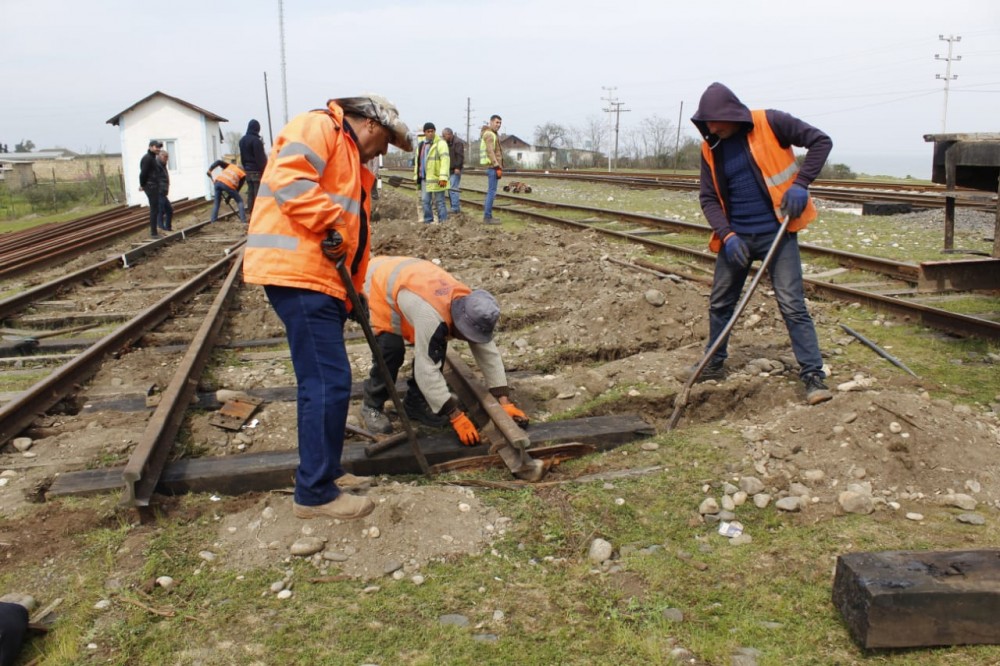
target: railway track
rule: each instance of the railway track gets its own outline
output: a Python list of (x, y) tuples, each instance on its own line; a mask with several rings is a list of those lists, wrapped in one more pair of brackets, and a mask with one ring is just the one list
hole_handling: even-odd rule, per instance
[[(149, 224), (148, 209), (120, 206), (103, 212), (62, 223), (52, 223), (0, 236), (0, 279), (5, 279), (32, 271), (47, 266), (63, 263), (75, 257), (107, 245), (120, 238), (147, 229)], [(176, 201), (174, 211), (177, 216), (192, 212), (208, 204), (203, 200), (185, 200)]]
[[(1000, 340), (1000, 307), (996, 298), (972, 293), (992, 284), (993, 291), (1000, 260), (990, 259), (942, 262), (907, 263), (802, 243), (803, 254), (835, 264), (835, 268), (804, 278), (808, 293), (830, 299), (858, 303), (961, 337), (971, 336), (994, 341)], [(716, 255), (704, 250), (709, 227), (684, 221), (624, 211), (553, 202), (498, 192), (494, 208), (518, 214), (534, 220), (596, 232), (606, 237), (641, 245), (658, 257), (681, 257), (680, 265), (644, 265), (645, 269), (703, 281), (714, 265)], [(942, 296), (969, 307), (969, 300), (982, 300), (978, 307), (983, 316), (953, 311), (929, 303), (933, 300), (941, 305)], [(486, 195), (484, 191), (464, 187), (462, 192)], [(464, 197), (463, 201), (481, 208), (482, 202)], [(691, 262), (700, 267), (701, 273), (692, 273)], [(413, 188), (407, 181), (404, 187)]]
[[(940, 185), (893, 183), (868, 181), (830, 180), (816, 180), (810, 187), (810, 192), (818, 197), (835, 201), (860, 205), (873, 202), (909, 204), (918, 208), (944, 208), (947, 201), (945, 194), (946, 188)], [(505, 175), (515, 180), (523, 176), (535, 179), (547, 179), (614, 184), (622, 187), (648, 189), (698, 190), (700, 186), (698, 175), (651, 173), (603, 173), (592, 171), (581, 171), (505, 170)], [(962, 196), (956, 200), (957, 207), (992, 212), (997, 211), (997, 195), (967, 188), (957, 188), (957, 192)]]

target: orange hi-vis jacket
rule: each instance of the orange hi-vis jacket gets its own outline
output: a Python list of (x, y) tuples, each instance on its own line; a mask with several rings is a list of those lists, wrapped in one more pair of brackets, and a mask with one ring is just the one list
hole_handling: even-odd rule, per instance
[(320, 292), (347, 301), (346, 292), (335, 266), (321, 251), (321, 242), (331, 229), (339, 232), (347, 249), (346, 259), (356, 291), (362, 291), (370, 253), (369, 194), (376, 177), (362, 165), (356, 142), (345, 126), (343, 110), (331, 101), (326, 109), (301, 114), (288, 123), (276, 139), (264, 172), (249, 226), (244, 261), (244, 278), (247, 283), (302, 288)]
[(371, 323), (376, 334), (389, 332), (402, 336), (406, 342), (413, 344), (415, 338), (413, 325), (401, 315), (397, 303), (398, 292), (403, 288), (414, 293), (432, 306), (451, 330), (452, 326), (451, 303), (453, 299), (467, 295), (471, 292), (470, 288), (456, 279), (446, 271), (429, 261), (410, 257), (390, 256), (380, 256), (372, 259), (369, 265), (365, 282), (365, 292), (368, 296)]
[(246, 175), (242, 169), (234, 164), (230, 164), (225, 169), (215, 176), (215, 180), (224, 184), (235, 190), (239, 190)]
[[(747, 138), (751, 154), (762, 175), (772, 202), (776, 219), (782, 220), (781, 202), (786, 191), (793, 185), (798, 171), (798, 167), (791, 147), (783, 148), (776, 137), (767, 119), (765, 110), (752, 110), (753, 129), (747, 134)], [(790, 222), (788, 231), (795, 232), (804, 228), (818, 216), (811, 197), (801, 216)], [(703, 142), (701, 148), (702, 155), (711, 169), (715, 190), (718, 196), (720, 205), (725, 209), (725, 205), (719, 188), (713, 154), (707, 142)], [(714, 252), (719, 252), (724, 241), (713, 231), (708, 247)]]

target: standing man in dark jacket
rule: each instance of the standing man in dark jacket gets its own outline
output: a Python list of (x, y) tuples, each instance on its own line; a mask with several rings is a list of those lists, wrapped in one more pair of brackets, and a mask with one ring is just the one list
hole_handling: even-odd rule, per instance
[(139, 189), (145, 193), (149, 201), (150, 217), (150, 238), (158, 238), (157, 227), (159, 212), (159, 196), (157, 155), (163, 143), (153, 138), (149, 143), (148, 151), (142, 158), (140, 162)]
[(168, 151), (164, 149), (160, 149), (157, 155), (157, 179), (159, 187), (159, 204), (158, 227), (165, 231), (172, 231), (172, 221), (173, 209), (169, 199), (169, 155)]
[(449, 151), (451, 172), (449, 178), (450, 213), (455, 214), (460, 213), (460, 184), (464, 162), (464, 143), (456, 138), (451, 128), (445, 128), (442, 132), (442, 137), (448, 145)]
[[(768, 270), (779, 309), (785, 322), (810, 406), (832, 399), (832, 394), (824, 383), (823, 362), (814, 325), (805, 303), (797, 233), (818, 216), (806, 189), (819, 174), (831, 150), (833, 141), (823, 132), (786, 112), (771, 109), (751, 111), (722, 83), (712, 83), (703, 94), (692, 121), (703, 136), (700, 187), (701, 208), (713, 231), (710, 248), (718, 253), (709, 307), (710, 327), (708, 347), (711, 347), (734, 313), (753, 260), (764, 259), (773, 244), (784, 215), (790, 218), (787, 235), (780, 241)], [(722, 379), (728, 341), (724, 341), (705, 367), (702, 379)], [(791, 146), (805, 147), (808, 152), (800, 169)]]
[(242, 166), (246, 174), (247, 192), (247, 215), (251, 215), (261, 180), (262, 174), (267, 165), (267, 156), (260, 133), (260, 123), (255, 119), (251, 119), (248, 124), (247, 132), (240, 140), (239, 144)]

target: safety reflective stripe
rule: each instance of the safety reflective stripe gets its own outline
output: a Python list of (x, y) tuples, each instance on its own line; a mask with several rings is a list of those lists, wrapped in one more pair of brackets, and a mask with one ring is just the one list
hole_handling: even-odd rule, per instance
[[(394, 293), (396, 292), (395, 285), (403, 268), (411, 264), (423, 261), (417, 258), (409, 258), (400, 262), (394, 267), (386, 281), (385, 297), (390, 313), (390, 322), (393, 332), (399, 335), (403, 335), (402, 326), (402, 320), (395, 302)], [(377, 258), (370, 262), (365, 281), (365, 290), (369, 295), (372, 291), (371, 280), (379, 266), (385, 259)]]
[(332, 202), (345, 210), (345, 211), (354, 215), (359, 215), (361, 208), (361, 202), (358, 200), (341, 194), (329, 193), (328, 196)]
[(300, 238), (278, 234), (249, 234), (245, 245), (249, 248), (278, 249), (295, 251), (298, 247)]
[(322, 177), (326, 164), (311, 148), (305, 144), (300, 142), (290, 142), (281, 149), (278, 155), (278, 159), (295, 156), (303, 156), (316, 171), (319, 177)]
[(782, 171), (765, 179), (769, 187), (779, 187), (784, 183), (795, 176), (799, 171), (797, 163), (793, 162)]
[(261, 182), (255, 198), (273, 197), (274, 195), (269, 186), (265, 183)]

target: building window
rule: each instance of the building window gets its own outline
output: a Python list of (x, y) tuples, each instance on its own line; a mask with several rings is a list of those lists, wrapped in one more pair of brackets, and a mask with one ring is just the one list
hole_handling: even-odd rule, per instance
[(168, 140), (162, 140), (164, 144), (164, 149), (168, 151), (168, 161), (167, 166), (169, 171), (177, 171), (176, 140)]

